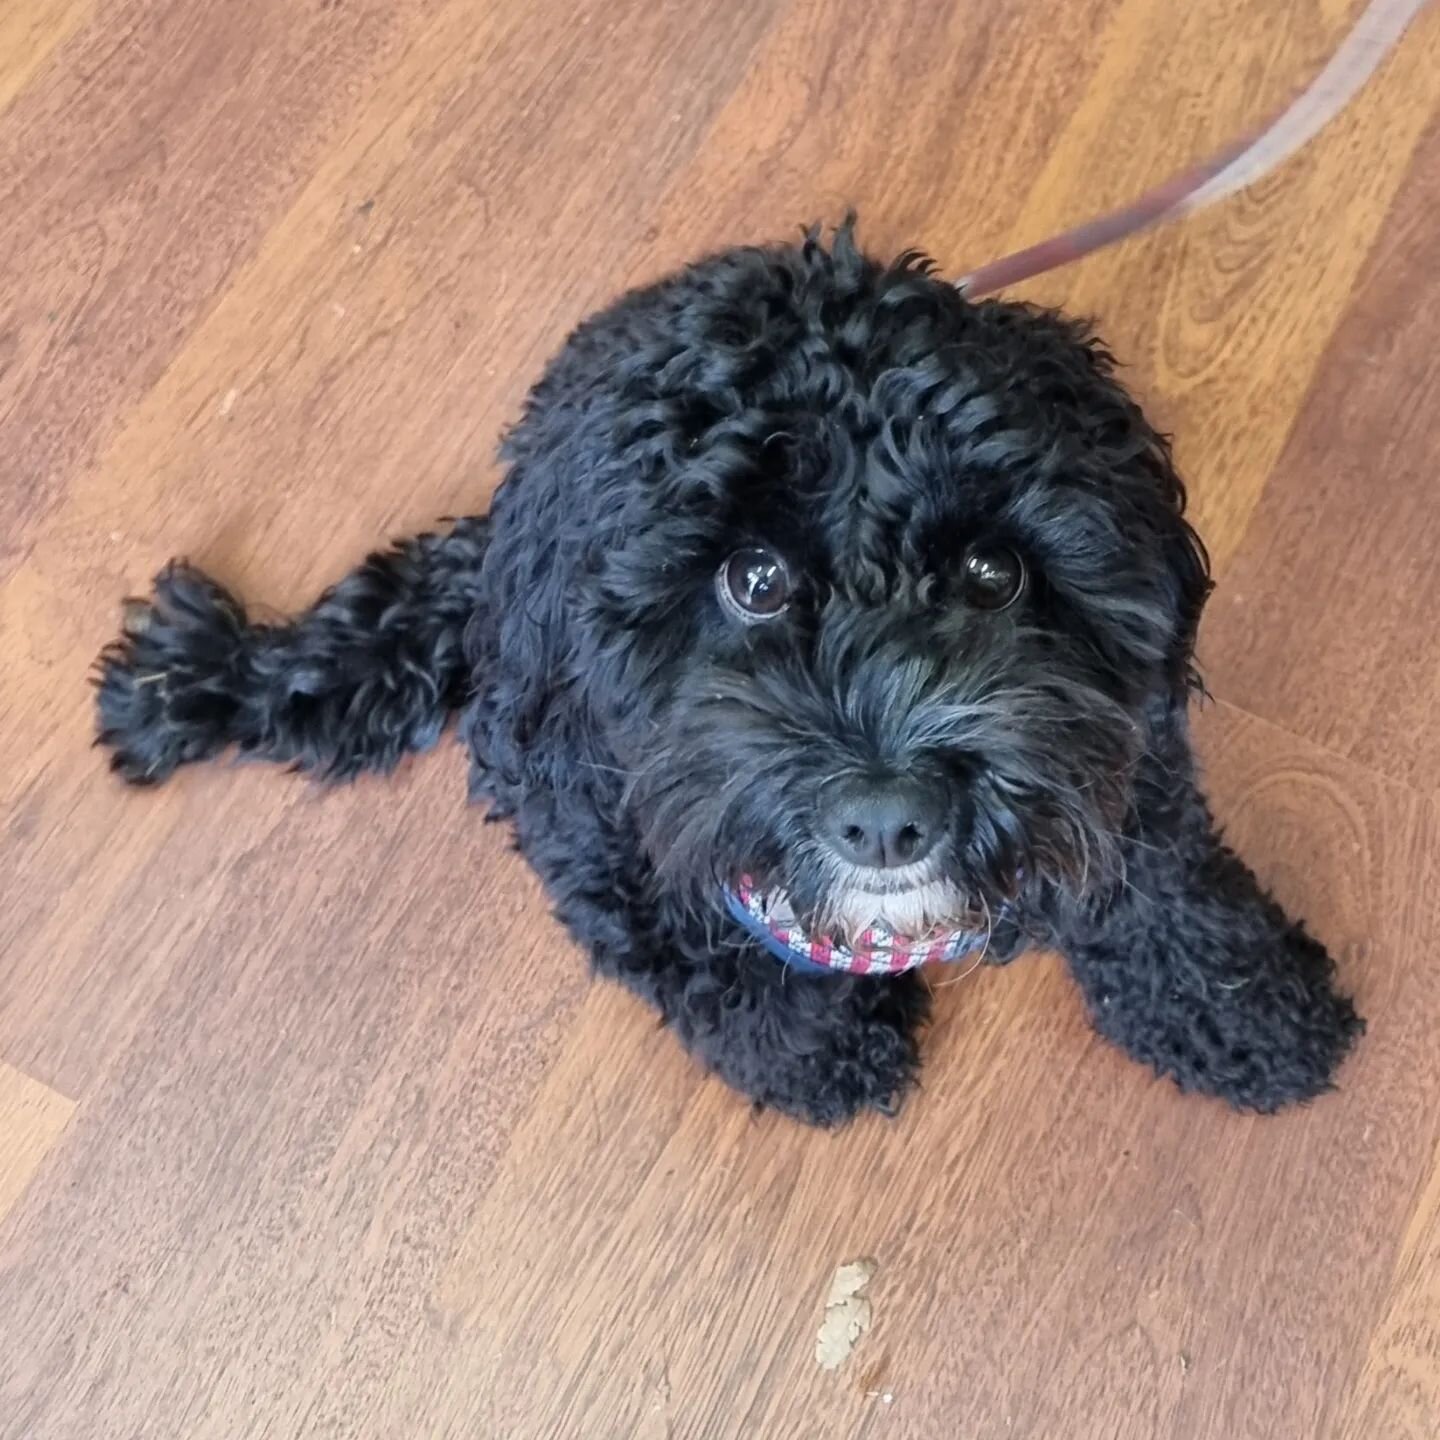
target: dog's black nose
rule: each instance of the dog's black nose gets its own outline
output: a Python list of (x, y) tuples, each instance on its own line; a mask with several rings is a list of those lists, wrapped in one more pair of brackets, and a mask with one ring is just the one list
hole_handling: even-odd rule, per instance
[(938, 787), (905, 778), (855, 778), (833, 783), (824, 793), (820, 807), (820, 828), (823, 836), (841, 858), (852, 864), (875, 868), (895, 868), (919, 862), (931, 851), (943, 828), (945, 812), (943, 795)]

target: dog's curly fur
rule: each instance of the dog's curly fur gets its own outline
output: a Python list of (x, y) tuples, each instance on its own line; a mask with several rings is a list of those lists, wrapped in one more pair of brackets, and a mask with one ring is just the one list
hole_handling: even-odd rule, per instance
[[(817, 794), (834, 776), (875, 769), (917, 776), (948, 797), (949, 821), (932, 873), (995, 922), (987, 958), (1005, 962), (1029, 946), (1061, 949), (1102, 1034), (1180, 1085), (1265, 1112), (1324, 1091), (1361, 1026), (1324, 949), (1280, 911), (1221, 839), (1196, 784), (1186, 725), (1195, 632), (1210, 579), (1166, 445), (1115, 380), (1111, 359), (1080, 324), (1018, 303), (970, 303), (911, 254), (886, 267), (861, 255), (846, 225), (832, 242), (726, 252), (623, 299), (579, 328), (547, 370), (502, 451), (510, 469), (489, 513), (376, 554), (289, 625), (254, 624), (230, 594), (186, 564), (170, 565), (99, 662), (100, 737), (124, 779), (146, 785), (231, 746), (333, 779), (381, 769), (433, 743), (456, 708), (472, 760), (472, 791), (505, 818), (595, 967), (646, 997), (696, 1055), (754, 1100), (824, 1125), (895, 1104), (914, 1078), (928, 991), (919, 977), (807, 976), (784, 969), (723, 911), (720, 888), (744, 872), (785, 888), (807, 915), (825, 915), (840, 881), (816, 829)], [(796, 586), (790, 608), (767, 624), (742, 625), (717, 597), (716, 572), (734, 551), (759, 544), (783, 557)], [(1017, 604), (996, 613), (966, 603), (959, 567), (974, 543), (1003, 546), (1023, 559), (1031, 583)]]

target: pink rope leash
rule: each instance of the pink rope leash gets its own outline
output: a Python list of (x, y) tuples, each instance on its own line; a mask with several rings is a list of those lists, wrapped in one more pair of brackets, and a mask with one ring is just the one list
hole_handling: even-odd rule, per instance
[(1218, 154), (1150, 189), (1129, 205), (1079, 225), (1059, 235), (982, 266), (955, 282), (970, 298), (988, 294), (1076, 260), (1145, 229), (1189, 215), (1248, 187), (1298, 151), (1347, 105), (1385, 59), (1429, 0), (1372, 0), (1325, 67), (1291, 105), (1267, 125), (1226, 146)]

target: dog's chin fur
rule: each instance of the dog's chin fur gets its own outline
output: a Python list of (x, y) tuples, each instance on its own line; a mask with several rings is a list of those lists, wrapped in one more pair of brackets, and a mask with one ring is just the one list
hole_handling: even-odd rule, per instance
[(984, 908), (975, 906), (952, 882), (944, 878), (919, 878), (931, 867), (915, 866), (917, 877), (906, 886), (877, 891), (839, 879), (829, 889), (826, 900), (811, 922), (815, 933), (833, 936), (852, 944), (866, 931), (877, 924), (901, 936), (917, 939), (933, 932), (973, 932), (986, 927)]
[[(791, 977), (722, 907), (723, 884), (751, 866), (826, 927), (851, 934), (873, 920), (907, 935), (1005, 913), (985, 953), (999, 962), (1034, 944), (1063, 950), (1100, 1031), (1179, 1085), (1264, 1111), (1323, 1092), (1360, 1027), (1323, 948), (1284, 915), (1221, 840), (1195, 781), (1186, 721), (1196, 628), (1210, 581), (1167, 445), (1118, 382), (1111, 359), (1083, 325), (1023, 304), (968, 301), (914, 254), (885, 266), (861, 254), (847, 225), (833, 241), (724, 252), (621, 300), (580, 327), (548, 368), (502, 450), (509, 470), (489, 513), (374, 555), (289, 624), (255, 624), (236, 599), (190, 566), (169, 567), (100, 660), (100, 736), (124, 778), (145, 785), (231, 746), (337, 779), (381, 769), (433, 743), (458, 708), (476, 797), (515, 822), (518, 842), (596, 967), (648, 999), (694, 1053), (754, 1100), (825, 1125), (895, 1103), (914, 1077), (927, 994), (917, 977)], [(940, 861), (881, 879), (813, 857), (823, 787), (878, 772), (935, 787), (946, 815)], [(727, 556), (760, 545), (780, 556), (794, 583), (783, 612), (750, 625), (716, 591)], [(987, 609), (965, 585), (971, 550), (1014, 552), (1030, 582), (1006, 609)]]
[[(988, 906), (965, 892), (946, 872), (944, 853), (913, 864), (884, 870), (847, 863), (817, 845), (804, 847), (807, 873), (819, 878), (811, 888), (798, 892), (781, 882), (766, 888), (772, 897), (781, 897), (808, 934), (853, 944), (868, 930), (878, 926), (912, 940), (935, 932), (977, 932), (987, 928)], [(807, 894), (818, 896), (812, 901), (801, 898)]]

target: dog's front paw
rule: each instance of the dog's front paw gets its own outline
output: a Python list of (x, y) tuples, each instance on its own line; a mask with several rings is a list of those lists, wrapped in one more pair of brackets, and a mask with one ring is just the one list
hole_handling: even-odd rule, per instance
[(1349, 998), (1334, 986), (1334, 965), (1323, 948), (1296, 925), (1283, 934), (1257, 938), (1256, 950), (1224, 963), (1199, 964), (1200, 948), (1179, 951), (1166, 974), (1134, 967), (1117, 957), (1078, 969), (1097, 1030), (1185, 1090), (1212, 1094), (1242, 1109), (1269, 1113), (1333, 1089), (1337, 1069), (1365, 1027)]
[(1267, 1113), (1313, 1098), (1334, 1088), (1337, 1070), (1365, 1028), (1349, 997), (1334, 986), (1334, 964), (1323, 947), (1296, 925), (1282, 942), (1274, 970), (1257, 981), (1237, 982), (1218, 1004), (1212, 999), (1198, 1020), (1196, 1030), (1181, 1043), (1189, 1058), (1185, 1066), (1196, 1087), (1210, 1090), (1238, 1107)]
[(175, 562), (158, 576), (151, 599), (126, 601), (122, 636), (104, 649), (96, 665), (98, 743), (111, 750), (110, 767), (132, 784), (144, 785), (162, 782), (181, 764), (214, 756), (234, 737), (234, 720), (241, 701), (242, 671), (248, 627), (244, 609), (227, 591), (193, 568)]
[[(912, 977), (861, 982), (864, 989), (842, 1000), (835, 987), (853, 982), (790, 978), (789, 991), (792, 1001), (797, 986), (807, 986), (822, 1004), (806, 1024), (807, 1012), (800, 1007), (790, 1013), (788, 1029), (770, 1031), (776, 1040), (749, 1057), (757, 1069), (744, 1086), (763, 1107), (777, 1109), (814, 1125), (831, 1128), (849, 1121), (868, 1109), (890, 1116), (897, 1114), (919, 1071), (917, 1028), (924, 1011), (923, 995)], [(833, 1008), (824, 1007), (829, 994)]]
[(842, 1124), (871, 1109), (892, 1117), (898, 1114), (919, 1070), (918, 1048), (913, 1035), (895, 1025), (871, 1019), (852, 1037), (854, 1044), (836, 1048), (835, 1052), (811, 1057), (769, 1103), (813, 1124), (826, 1127)]

